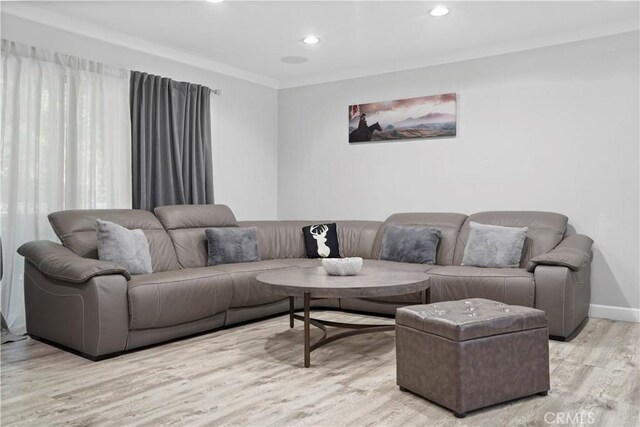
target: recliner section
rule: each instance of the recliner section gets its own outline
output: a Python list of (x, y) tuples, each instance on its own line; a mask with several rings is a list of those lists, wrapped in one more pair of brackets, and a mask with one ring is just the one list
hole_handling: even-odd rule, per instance
[(114, 222), (128, 229), (142, 229), (149, 243), (153, 272), (159, 272), (180, 269), (173, 245), (160, 221), (151, 213), (147, 211), (128, 209), (96, 209), (94, 210), (71, 210), (52, 213), (47, 216), (54, 231), (65, 247), (84, 258), (98, 259), (96, 225), (96, 219)]
[(166, 327), (202, 319), (227, 310), (231, 305), (233, 298), (233, 281), (231, 276), (225, 272), (218, 269), (205, 267), (141, 275), (134, 275), (128, 283), (129, 325), (130, 330)]
[[(186, 206), (163, 206), (155, 209), (155, 214), (173, 244), (175, 255), (180, 266), (184, 269), (206, 266), (208, 257), (207, 244), (205, 229), (212, 227), (233, 227), (237, 226), (236, 218), (230, 209), (224, 205), (190, 205)], [(154, 216), (149, 211), (149, 215)]]
[(483, 298), (514, 305), (533, 307), (535, 298), (535, 286), (533, 274), (523, 269), (503, 268), (481, 268), (465, 266), (448, 266), (444, 267), (438, 267), (430, 271), (431, 295), (431, 302), (458, 300), (472, 298)]
[(520, 268), (526, 268), (530, 259), (541, 254), (545, 254), (555, 248), (562, 241), (569, 219), (563, 215), (549, 212), (509, 211), (492, 211), (472, 214), (467, 218), (459, 232), (453, 261), (453, 265), (461, 265), (470, 229), (470, 222), (500, 226), (515, 227), (528, 227), (527, 235), (521, 257)]

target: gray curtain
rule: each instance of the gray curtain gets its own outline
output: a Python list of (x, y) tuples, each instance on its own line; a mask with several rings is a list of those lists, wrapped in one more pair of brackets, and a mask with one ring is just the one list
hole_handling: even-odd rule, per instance
[(206, 204), (213, 203), (213, 181), (210, 113), (210, 89), (200, 85), (174, 81), (167, 78), (134, 71), (131, 75), (131, 86), (130, 99), (132, 134), (132, 188), (133, 208), (153, 211), (156, 206), (180, 204)]

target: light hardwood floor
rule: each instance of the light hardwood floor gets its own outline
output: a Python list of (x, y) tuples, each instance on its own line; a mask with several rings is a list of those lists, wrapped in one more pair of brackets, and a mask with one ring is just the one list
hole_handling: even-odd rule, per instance
[[(640, 325), (592, 318), (580, 335), (571, 343), (550, 342), (551, 392), (547, 397), (532, 397), (471, 413), (466, 419), (458, 420), (449, 412), (412, 394), (400, 392), (395, 383), (394, 332), (356, 336), (327, 345), (312, 353), (312, 368), (302, 369), (302, 329), (299, 321), (293, 330), (288, 329), (288, 318), (284, 316), (171, 343), (95, 363), (39, 342), (31, 340), (3, 345), (1, 361), (1, 425), (12, 425), (154, 425), (169, 424), (185, 426), (214, 425), (338, 425), (487, 426), (510, 425), (531, 426), (560, 425), (638, 426), (640, 407), (639, 343)], [(317, 317), (351, 321), (364, 318), (344, 313), (322, 312)]]

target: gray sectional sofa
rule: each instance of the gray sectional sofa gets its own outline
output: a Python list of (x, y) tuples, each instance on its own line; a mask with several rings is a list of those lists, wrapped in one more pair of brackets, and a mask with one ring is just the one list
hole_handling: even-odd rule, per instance
[[(25, 244), (17, 251), (25, 257), (25, 295), (27, 330), (30, 336), (70, 349), (94, 360), (118, 354), (125, 351), (288, 311), (288, 302), (265, 291), (254, 277), (263, 270), (319, 266), (319, 260), (306, 258), (301, 228), (313, 221), (237, 221), (230, 209), (223, 205), (160, 206), (154, 213), (137, 210), (83, 210), (56, 212), (48, 217), (62, 244), (37, 240)], [(547, 313), (550, 334), (561, 339), (570, 338), (587, 319), (590, 297), (591, 238), (580, 235), (566, 235), (567, 217), (556, 213), (538, 212), (483, 212), (470, 215), (451, 213), (401, 213), (392, 215), (385, 221), (337, 221), (341, 256), (361, 256), (368, 265), (391, 264), (406, 270), (426, 271), (431, 279), (431, 302), (477, 297), (542, 309)], [(507, 226), (530, 227), (519, 267), (506, 269), (460, 266), (471, 222)], [(132, 276), (118, 264), (97, 260), (96, 223), (97, 218), (117, 223), (129, 229), (142, 229), (149, 242), (154, 274)], [(387, 224), (433, 226), (442, 231), (437, 253), (437, 265), (395, 263), (379, 260), (382, 237)], [(207, 267), (206, 227), (256, 227), (262, 261)], [(398, 307), (420, 303), (419, 293), (404, 296), (366, 300), (350, 299), (320, 301), (322, 307), (393, 315)]]

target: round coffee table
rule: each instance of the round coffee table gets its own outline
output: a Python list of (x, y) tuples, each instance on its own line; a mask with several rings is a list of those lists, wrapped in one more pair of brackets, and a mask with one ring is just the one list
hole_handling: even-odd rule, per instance
[[(381, 325), (345, 323), (310, 318), (310, 302), (317, 299), (350, 298), (370, 298), (402, 295), (422, 291), (422, 303), (429, 303), (429, 279), (426, 273), (404, 271), (397, 269), (365, 266), (357, 276), (329, 276), (322, 267), (312, 268), (290, 268), (262, 273), (257, 276), (257, 280), (275, 294), (289, 297), (289, 306), (290, 327), (294, 328), (294, 319), (302, 320), (304, 324), (304, 366), (308, 368), (310, 364), (310, 353), (317, 348), (341, 338), (358, 334), (394, 330), (395, 325)], [(323, 330), (323, 336), (314, 343), (310, 343), (310, 324)], [(304, 301), (304, 315), (300, 316), (294, 312), (295, 297), (302, 297)], [(326, 327), (343, 328), (348, 330), (328, 337)]]

